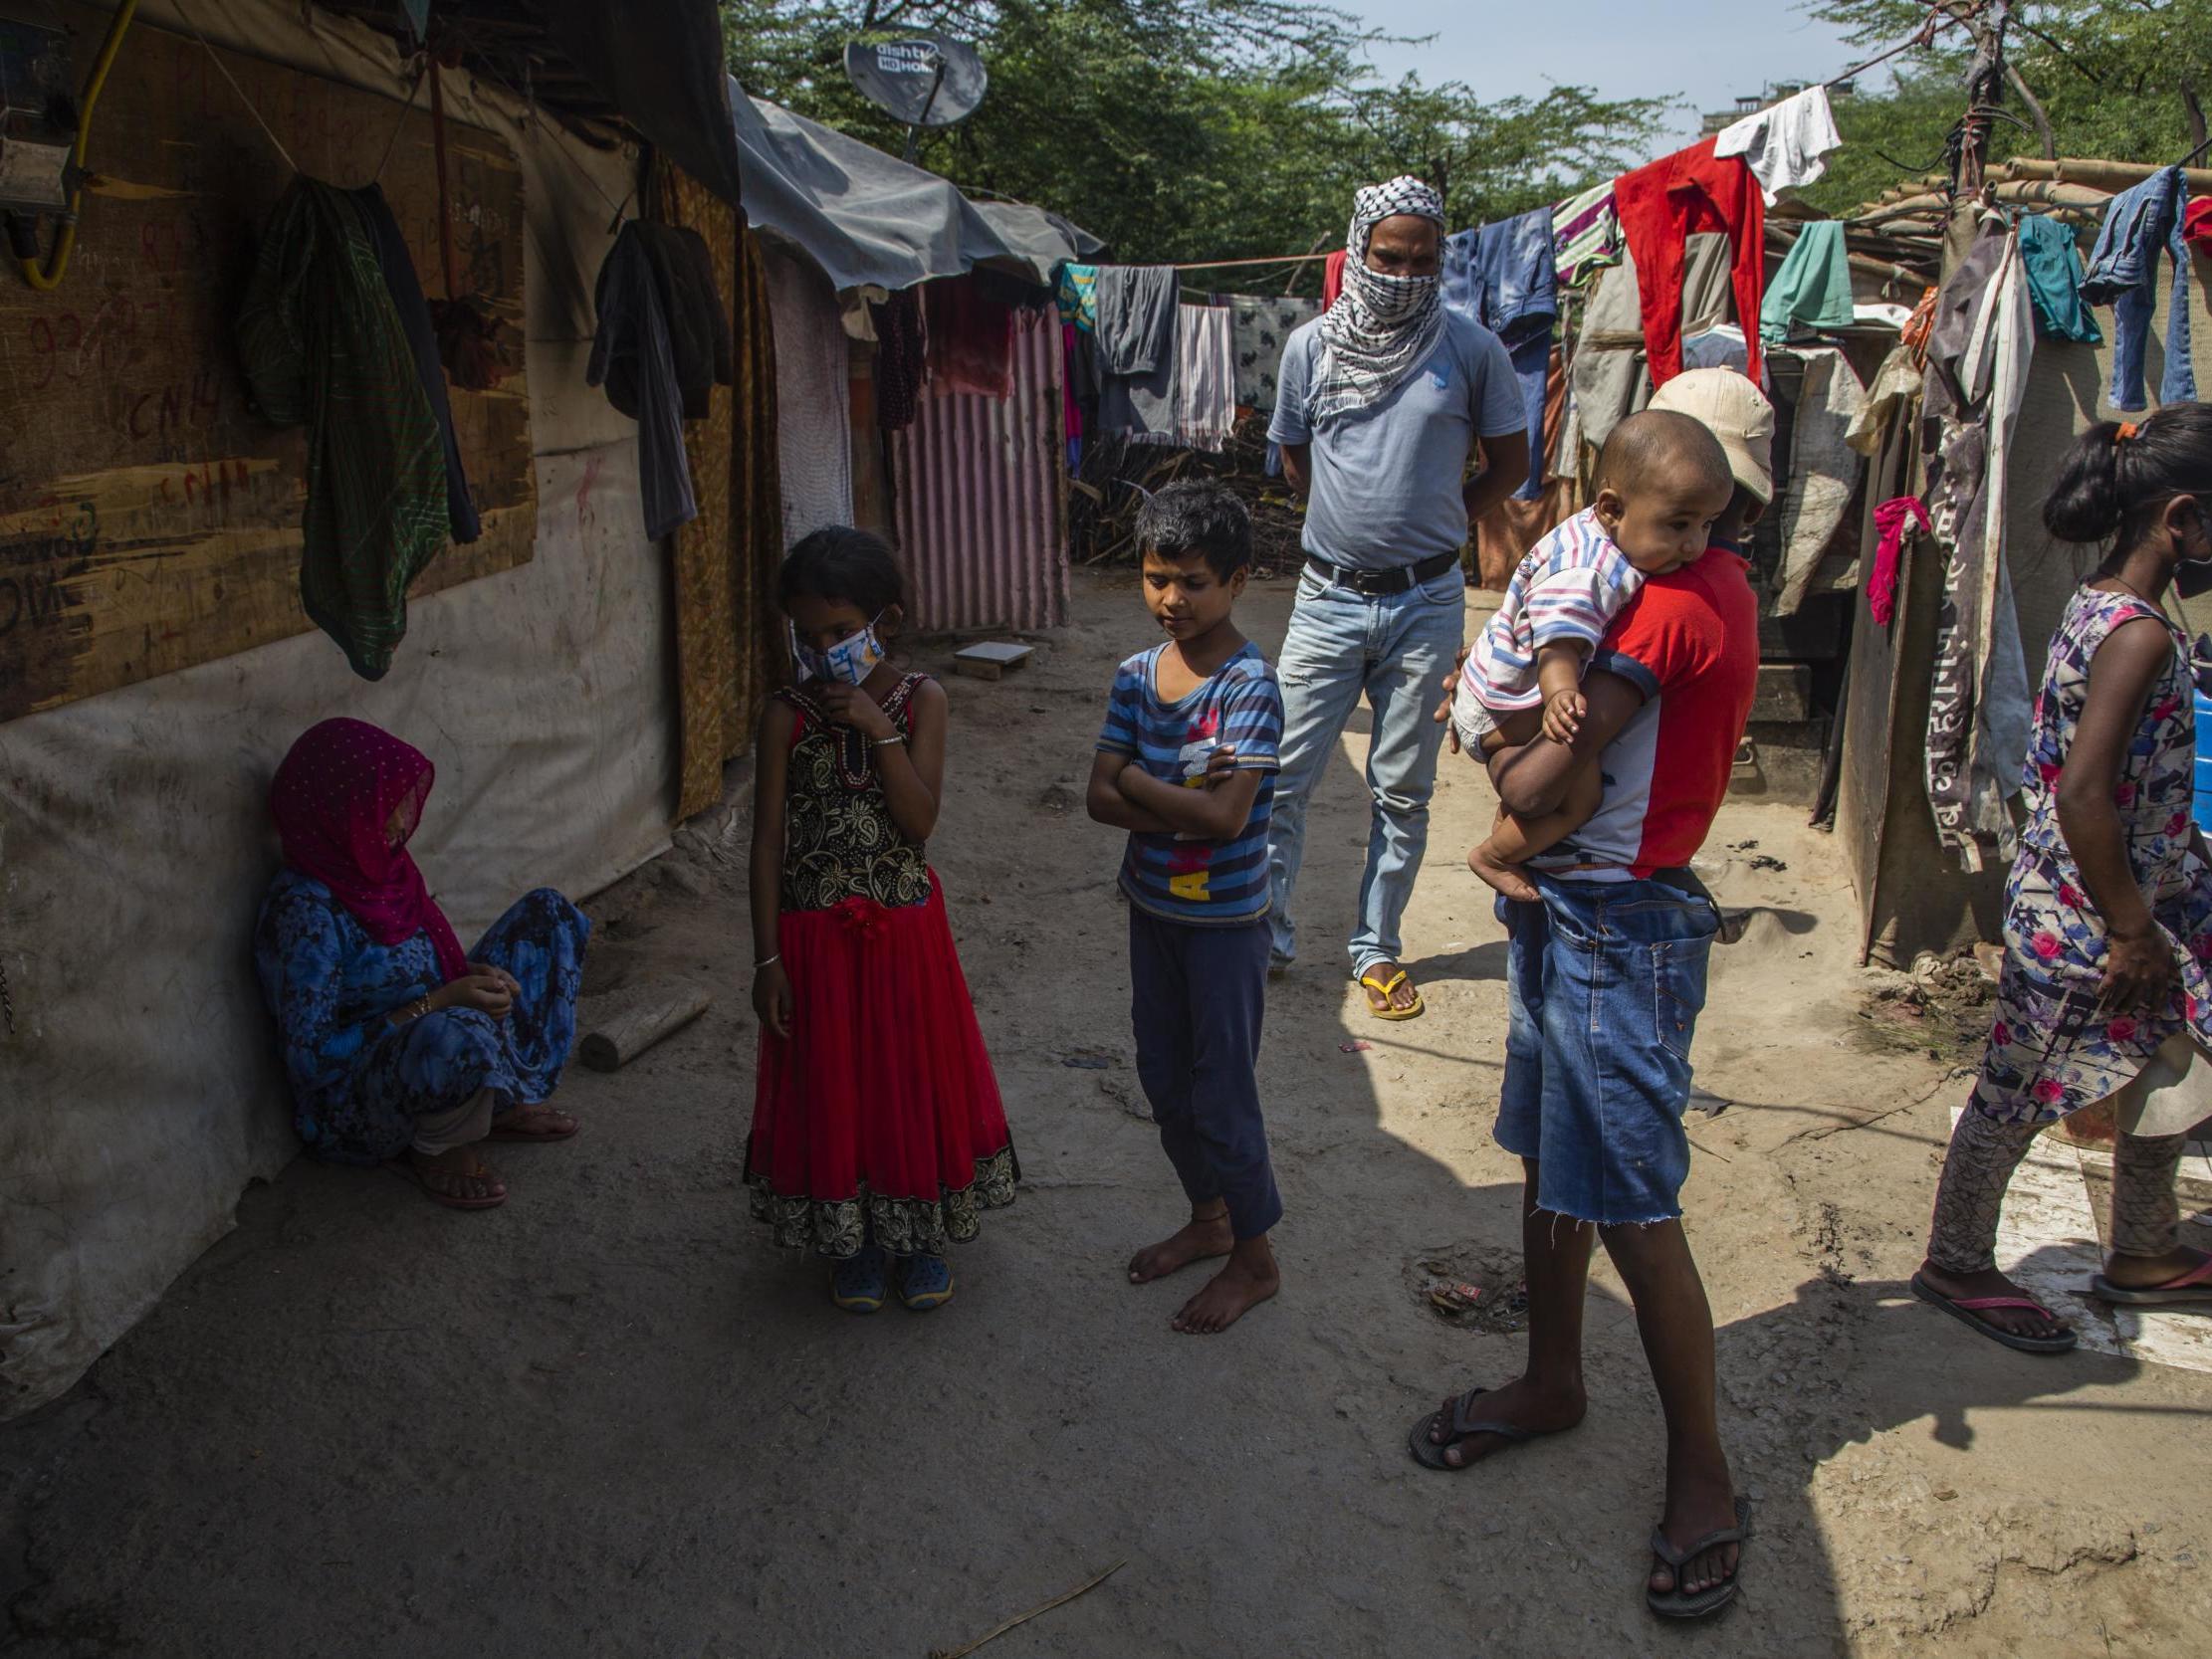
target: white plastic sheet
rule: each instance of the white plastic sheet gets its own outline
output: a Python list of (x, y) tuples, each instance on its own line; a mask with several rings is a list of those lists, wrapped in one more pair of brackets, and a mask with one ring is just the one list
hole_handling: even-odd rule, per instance
[(854, 516), (849, 378), (851, 342), (841, 323), (839, 305), (822, 272), (804, 260), (779, 250), (766, 260), (775, 353), (777, 437), (785, 548), (824, 525), (852, 523)]

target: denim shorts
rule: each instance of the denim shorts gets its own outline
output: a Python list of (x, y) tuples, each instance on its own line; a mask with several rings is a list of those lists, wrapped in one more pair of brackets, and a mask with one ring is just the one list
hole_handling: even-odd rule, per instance
[(1531, 872), (1543, 899), (1539, 905), (1498, 900), (1497, 913), (1509, 932), (1509, 1023), (1506, 1064), (1495, 1138), (1504, 1150), (1539, 1163), (1537, 1205), (1543, 1210), (1604, 1226), (1659, 1222), (1680, 1216), (1679, 1189), (1688, 1171), (1688, 1144), (1681, 1121), (1691, 1087), (1690, 1045), (1705, 996), (1709, 951), (1720, 921), (1712, 902), (1658, 881), (1597, 882), (1564, 880)]

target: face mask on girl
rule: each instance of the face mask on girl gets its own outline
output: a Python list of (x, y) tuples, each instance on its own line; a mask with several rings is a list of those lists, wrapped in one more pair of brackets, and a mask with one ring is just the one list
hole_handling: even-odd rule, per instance
[(2196, 556), (2187, 552), (2190, 543), (2202, 539), (2203, 520), (2200, 509), (2194, 518), (2199, 534), (2190, 536), (2184, 543), (2184, 555), (2176, 561), (2173, 580), (2174, 588), (2183, 600), (2192, 599), (2212, 590), (2212, 550)]
[(2185, 558), (2176, 563), (2174, 575), (2174, 588), (2183, 600), (2196, 598), (2212, 589), (2212, 555), (2199, 558)]
[(801, 681), (839, 681), (859, 687), (887, 657), (876, 628), (882, 619), (880, 613), (865, 628), (823, 651), (809, 646), (800, 640), (795, 625), (787, 623), (788, 640), (795, 667)]

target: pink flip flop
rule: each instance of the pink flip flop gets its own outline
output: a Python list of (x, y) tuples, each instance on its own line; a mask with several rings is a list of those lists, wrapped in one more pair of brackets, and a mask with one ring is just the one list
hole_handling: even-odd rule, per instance
[(1916, 1272), (1909, 1283), (1915, 1296), (1951, 1315), (1991, 1340), (2018, 1350), (2033, 1353), (2058, 1353), (2073, 1349), (2079, 1341), (2077, 1332), (2067, 1327), (2051, 1338), (2028, 1337), (2005, 1331), (1978, 1316), (1979, 1312), (2013, 1308), (2031, 1311), (2054, 1324), (2063, 1324), (2050, 1310), (2026, 1297), (1948, 1298), (1938, 1291)]
[(2132, 1306), (2174, 1306), (2212, 1304), (2212, 1256), (2195, 1268), (2160, 1285), (2131, 1287), (2114, 1284), (2101, 1273), (2092, 1276), (2091, 1289), (2093, 1294), (2109, 1303)]

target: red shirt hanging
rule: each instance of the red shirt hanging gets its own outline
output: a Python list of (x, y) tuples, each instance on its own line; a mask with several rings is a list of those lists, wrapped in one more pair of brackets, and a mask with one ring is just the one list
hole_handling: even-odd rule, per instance
[(1747, 375), (1756, 383), (1761, 375), (1760, 313), (1764, 283), (1764, 196), (1755, 175), (1740, 157), (1715, 158), (1713, 137), (1619, 178), (1615, 190), (1617, 212), (1637, 274), (1647, 356), (1655, 389), (1681, 371), (1684, 261), (1687, 236), (1699, 232), (1723, 232), (1731, 238), (1736, 320), (1747, 340)]

